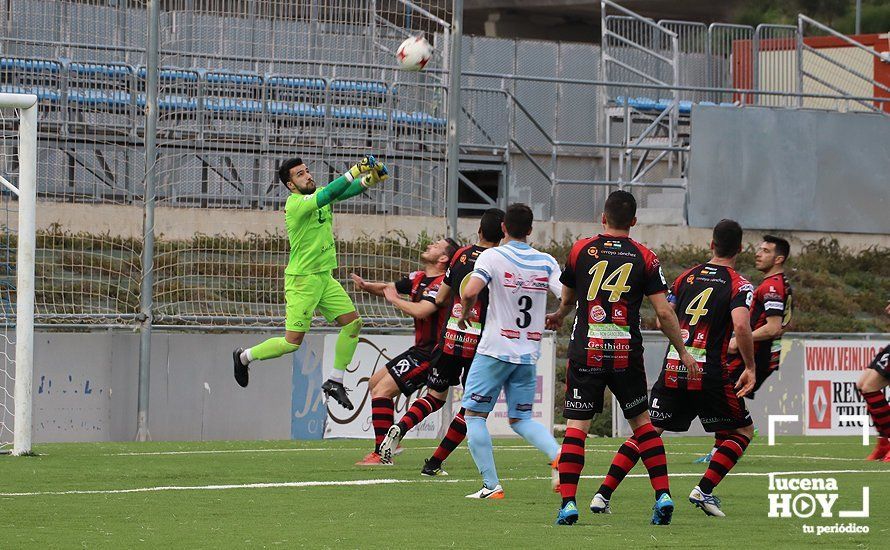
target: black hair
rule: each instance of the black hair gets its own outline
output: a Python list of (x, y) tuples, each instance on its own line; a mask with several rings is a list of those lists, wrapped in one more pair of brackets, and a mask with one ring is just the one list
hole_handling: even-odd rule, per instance
[(774, 244), (777, 255), (780, 255), (784, 257), (785, 261), (787, 261), (790, 255), (790, 244), (786, 239), (779, 237), (771, 235), (764, 235), (762, 240), (768, 243)]
[(504, 220), (505, 212), (498, 208), (492, 208), (485, 211), (481, 217), (479, 230), (483, 239), (489, 242), (498, 243), (504, 238), (503, 230), (501, 225)]
[(604, 209), (606, 220), (609, 226), (618, 229), (626, 230), (630, 229), (633, 220), (636, 214), (637, 206), (636, 200), (632, 194), (626, 191), (616, 190), (609, 195), (606, 201)]
[(460, 244), (450, 237), (445, 239), (448, 244), (445, 253), (448, 257), (450, 261), (454, 256), (457, 251), (461, 248)]
[(281, 183), (286, 185), (290, 180), (290, 170), (297, 166), (304, 164), (303, 160), (299, 157), (296, 157), (285, 160), (279, 167), (278, 170), (278, 177)]
[(527, 205), (520, 203), (515, 203), (508, 206), (503, 221), (507, 234), (516, 239), (523, 239), (528, 236), (531, 231), (533, 220), (533, 212)]
[(713, 234), (714, 251), (716, 256), (722, 258), (731, 258), (737, 255), (741, 248), (743, 231), (740, 225), (736, 221), (729, 219), (723, 219), (714, 227)]

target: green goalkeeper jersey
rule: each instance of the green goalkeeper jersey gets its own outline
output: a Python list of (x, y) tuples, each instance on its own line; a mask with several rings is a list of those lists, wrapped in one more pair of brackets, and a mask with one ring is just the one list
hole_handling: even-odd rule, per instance
[[(285, 219), (290, 247), (290, 258), (284, 273), (294, 275), (306, 275), (333, 270), (337, 267), (336, 250), (332, 227), (333, 214), (331, 204), (323, 199), (319, 201), (319, 195), (324, 189), (320, 189), (310, 195), (303, 195), (293, 192), (287, 199), (285, 209)], [(323, 206), (319, 206), (319, 202), (323, 202)]]

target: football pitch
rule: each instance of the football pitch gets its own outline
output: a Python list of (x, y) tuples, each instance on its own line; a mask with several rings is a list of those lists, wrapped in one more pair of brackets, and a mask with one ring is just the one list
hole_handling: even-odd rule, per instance
[[(714, 492), (722, 498), (726, 518), (707, 517), (685, 499), (706, 467), (691, 462), (711, 447), (707, 438), (665, 438), (676, 510), (671, 526), (659, 527), (649, 525), (653, 495), (642, 464), (638, 464), (612, 498), (612, 515), (592, 515), (586, 508), (621, 441), (605, 438), (588, 438), (585, 470), (579, 489), (580, 520), (575, 526), (557, 527), (554, 523), (560, 499), (550, 488), (550, 468), (541, 453), (514, 440), (496, 440), (495, 455), (507, 498), (494, 501), (465, 499), (482, 484), (464, 444), (446, 461), (447, 477), (428, 478), (418, 475), (424, 458), (430, 455), (436, 442), (410, 439), (392, 467), (361, 468), (352, 465), (370, 449), (368, 441), (174, 442), (78, 444), (48, 444), (35, 446), (36, 457), (0, 457), (0, 548), (129, 548), (133, 547), (204, 548), (277, 547), (336, 548), (404, 547), (503, 548), (768, 547), (779, 548), (821, 545), (849, 548), (886, 548), (890, 530), (890, 464), (862, 461), (869, 449), (854, 437), (779, 437), (771, 448), (763, 436), (756, 438), (737, 467)], [(838, 488), (819, 492), (839, 495), (826, 518), (817, 507), (812, 517), (770, 518), (769, 472), (784, 472), (782, 478), (834, 478)], [(805, 528), (852, 524), (869, 528), (869, 533), (804, 533)], [(863, 487), (869, 487), (869, 517), (841, 517), (839, 512), (863, 510)], [(813, 512), (803, 504), (798, 511)]]

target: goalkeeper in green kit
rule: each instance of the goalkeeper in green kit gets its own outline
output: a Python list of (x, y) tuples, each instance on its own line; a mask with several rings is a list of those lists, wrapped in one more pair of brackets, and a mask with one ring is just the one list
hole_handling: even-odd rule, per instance
[(388, 178), (387, 167), (369, 155), (325, 187), (319, 190), (307, 167), (300, 158), (292, 158), (285, 161), (278, 170), (278, 178), (291, 192), (285, 207), (285, 220), (290, 248), (290, 257), (285, 272), (286, 328), (285, 336), (271, 338), (249, 349), (238, 348), (233, 353), (235, 380), (242, 387), (247, 387), (249, 380), (249, 365), (252, 361), (276, 358), (299, 349), (316, 309), (329, 321), (336, 321), (341, 328), (335, 348), (334, 369), (330, 377), (321, 387), (327, 397), (332, 397), (343, 407), (350, 410), (354, 408), (343, 385), (343, 373), (355, 354), (362, 323), (350, 298), (341, 285), (332, 277), (332, 270), (337, 267), (335, 243), (332, 228), (332, 204), (360, 194), (369, 188)]

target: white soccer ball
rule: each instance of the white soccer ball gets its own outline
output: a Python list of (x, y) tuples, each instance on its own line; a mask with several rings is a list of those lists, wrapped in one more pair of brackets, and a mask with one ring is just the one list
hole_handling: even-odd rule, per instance
[(411, 71), (421, 71), (429, 61), (432, 55), (432, 47), (423, 36), (419, 35), (407, 39), (403, 41), (397, 50), (396, 59), (401, 69)]

